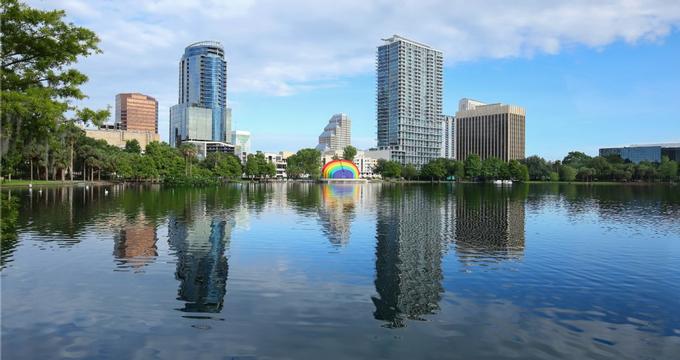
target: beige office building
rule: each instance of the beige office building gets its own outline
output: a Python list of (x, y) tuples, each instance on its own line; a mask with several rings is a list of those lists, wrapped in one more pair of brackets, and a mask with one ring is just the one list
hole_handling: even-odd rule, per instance
[(478, 101), (463, 98), (459, 103), (459, 109), (455, 117), (456, 128), (455, 132), (456, 140), (456, 159), (463, 161), (471, 154), (478, 154), (482, 160), (492, 157), (496, 157), (504, 161), (525, 159), (525, 109), (519, 106), (496, 103), (497, 104), (485, 104)]
[(138, 93), (121, 93), (116, 96), (115, 123), (119, 129), (124, 130), (158, 133), (158, 102), (152, 97)]
[(86, 136), (98, 140), (105, 140), (110, 145), (115, 146), (120, 148), (124, 148), (127, 142), (131, 140), (136, 140), (139, 142), (142, 152), (150, 142), (160, 141), (160, 135), (151, 131), (129, 131), (118, 129), (116, 125), (104, 125), (97, 129), (84, 129)]
[(340, 113), (332, 116), (328, 123), (319, 137), (316, 149), (322, 152), (327, 151), (334, 151), (343, 150), (346, 146), (351, 145), (351, 120), (345, 113)]

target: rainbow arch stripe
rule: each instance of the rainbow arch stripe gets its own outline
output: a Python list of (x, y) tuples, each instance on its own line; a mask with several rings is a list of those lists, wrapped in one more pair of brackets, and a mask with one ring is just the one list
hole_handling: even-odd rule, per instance
[(322, 177), (326, 179), (359, 179), (360, 175), (359, 169), (357, 167), (353, 162), (346, 160), (332, 160), (324, 165), (322, 172)]

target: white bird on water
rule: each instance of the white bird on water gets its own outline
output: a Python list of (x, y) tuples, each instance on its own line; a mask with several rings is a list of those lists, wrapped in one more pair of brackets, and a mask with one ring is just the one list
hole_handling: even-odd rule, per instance
[(86, 190), (89, 190), (89, 185), (86, 185)]
[(107, 196), (109, 192), (108, 189), (104, 189), (106, 190), (104, 192), (105, 196)]

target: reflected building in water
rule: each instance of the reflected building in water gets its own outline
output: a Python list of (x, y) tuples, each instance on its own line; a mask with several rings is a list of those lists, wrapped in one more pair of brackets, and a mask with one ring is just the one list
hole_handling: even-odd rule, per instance
[(360, 200), (361, 186), (354, 184), (324, 184), (322, 187), (322, 194), (323, 202), (319, 208), (319, 222), (322, 224), (324, 233), (334, 246), (345, 246), (349, 241), (351, 233), (351, 224), (355, 214), (355, 207)]
[(228, 273), (228, 264), (225, 251), (235, 224), (234, 219), (223, 214), (217, 215), (208, 215), (209, 211), (205, 208), (203, 203), (194, 208), (186, 210), (184, 217), (170, 216), (169, 221), (169, 243), (171, 250), (177, 255), (177, 266), (175, 275), (180, 284), (178, 292), (178, 299), (185, 302), (184, 308), (178, 309), (185, 312), (217, 313), (222, 310)]
[(511, 189), (463, 187), (456, 192), (456, 219), (455, 223), (456, 241), (456, 252), (459, 259), (463, 264), (472, 266), (478, 263), (485, 263), (489, 261), (498, 261), (521, 258), (524, 254), (525, 238), (525, 203), (523, 198), (514, 198)]
[(385, 321), (387, 327), (402, 327), (406, 325), (406, 319), (421, 319), (424, 315), (431, 314), (438, 310), (442, 292), (442, 272), (441, 268), (443, 244), (440, 234), (442, 229), (439, 199), (434, 198), (432, 194), (422, 188), (398, 187), (394, 188), (384, 187), (379, 196), (377, 208), (376, 239), (376, 275), (375, 284), (377, 295), (371, 298), (375, 306), (374, 319)]
[(126, 266), (130, 266), (136, 269), (140, 268), (153, 262), (158, 255), (156, 243), (158, 239), (155, 225), (147, 223), (142, 218), (134, 221), (124, 224), (118, 232), (114, 234), (114, 248), (113, 255), (120, 265)]

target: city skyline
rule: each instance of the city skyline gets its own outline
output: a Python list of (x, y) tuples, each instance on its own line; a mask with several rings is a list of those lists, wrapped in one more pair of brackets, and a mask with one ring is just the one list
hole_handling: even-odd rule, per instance
[[(265, 151), (293, 150), (300, 147), (314, 147), (319, 125), (332, 114), (343, 111), (354, 119), (353, 141), (360, 149), (376, 145), (374, 55), (380, 39), (396, 33), (431, 45), (444, 53), (444, 114), (454, 114), (458, 99), (465, 97), (522, 105), (529, 112), (526, 155), (538, 154), (549, 159), (559, 159), (570, 150), (580, 150), (596, 156), (598, 147), (642, 143), (677, 142), (680, 126), (676, 120), (680, 106), (672, 99), (680, 90), (678, 74), (672, 71), (674, 58), (680, 53), (680, 7), (647, 3), (597, 5), (573, 4), (547, 9), (535, 4), (534, 14), (550, 19), (573, 10), (584, 19), (568, 18), (564, 26), (546, 30), (544, 22), (521, 17), (502, 31), (483, 26), (491, 11), (466, 13), (470, 18), (454, 26), (460, 16), (449, 11), (455, 4), (427, 14), (437, 26), (435, 30), (402, 25), (396, 22), (411, 6), (405, 5), (378, 24), (369, 22), (383, 8), (370, 4), (355, 20), (363, 31), (361, 35), (334, 23), (330, 28), (307, 38), (301, 36), (303, 25), (285, 16), (277, 20), (257, 2), (215, 10), (211, 17), (190, 3), (180, 9), (190, 14), (185, 20), (172, 5), (158, 2), (127, 10), (124, 2), (97, 4), (82, 2), (53, 2), (31, 1), (35, 6), (46, 8), (65, 8), (69, 21), (92, 28), (101, 34), (103, 54), (85, 59), (77, 66), (91, 77), (84, 90), (91, 97), (82, 103), (94, 107), (112, 106), (115, 93), (139, 91), (159, 100), (159, 130), (162, 140), (168, 141), (168, 108), (176, 102), (176, 59), (186, 45), (195, 41), (215, 39), (223, 43), (229, 64), (230, 106), (234, 109), (233, 126), (253, 133), (253, 148)], [(278, 35), (266, 28), (260, 38), (262, 43), (253, 45), (250, 26), (234, 34), (212, 27), (226, 16), (238, 24), (256, 16), (271, 20), (273, 28), (289, 23), (289, 31)], [(282, 56), (275, 52), (291, 43), (293, 38), (303, 39), (296, 54)], [(205, 16), (205, 22), (191, 32), (180, 26), (195, 15)], [(331, 16), (314, 7), (309, 17), (315, 25)], [(126, 43), (121, 35), (139, 30), (135, 45)], [(509, 10), (496, 5), (494, 10), (505, 10), (512, 14), (527, 10), (523, 4)], [(117, 19), (114, 23), (98, 22), (107, 12)], [(333, 16), (348, 11), (349, 4), (339, 4)], [(267, 51), (272, 40), (278, 40), (280, 44)], [(652, 117), (650, 121), (636, 122), (631, 119)], [(111, 67), (111, 61), (120, 61), (118, 68)], [(328, 37), (330, 30), (343, 30), (336, 34)], [(618, 9), (613, 14), (606, 11), (609, 7)], [(132, 26), (118, 34), (124, 24)]]

